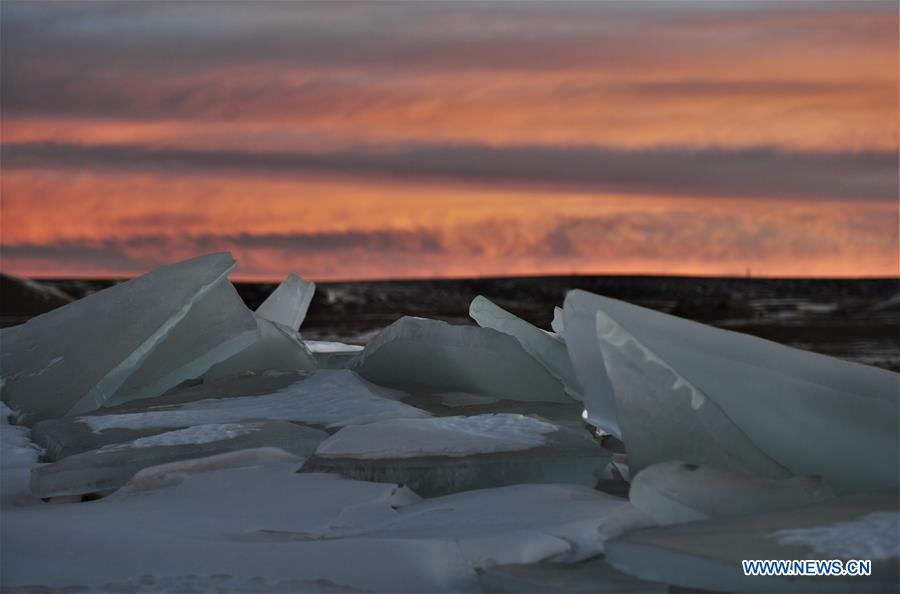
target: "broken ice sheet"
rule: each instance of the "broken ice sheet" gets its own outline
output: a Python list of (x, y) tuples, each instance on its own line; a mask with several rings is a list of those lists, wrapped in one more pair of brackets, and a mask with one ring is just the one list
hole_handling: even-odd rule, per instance
[(294, 330), (299, 330), (305, 317), (315, 292), (315, 283), (291, 274), (283, 281), (255, 311), (258, 316)]
[[(770, 341), (707, 326), (615, 300), (575, 291), (566, 298), (596, 313), (596, 332), (603, 362), (615, 391), (615, 404), (633, 473), (655, 462), (677, 459), (730, 471), (777, 478), (793, 475), (819, 475), (840, 494), (896, 486), (900, 481), (900, 429), (896, 421), (900, 413), (900, 374), (787, 347)], [(586, 397), (589, 415), (593, 401)], [(575, 331), (567, 325), (569, 336)]]
[(39, 466), (31, 472), (31, 490), (35, 496), (44, 498), (112, 492), (122, 486), (140, 470), (156, 465), (234, 451), (263, 447), (277, 448), (299, 457), (309, 456), (328, 434), (319, 430), (278, 421), (246, 421), (239, 423), (199, 425), (140, 438), (129, 442), (109, 445), (96, 450), (70, 456), (60, 461)]
[[(734, 516), (637, 531), (607, 543), (606, 558), (614, 567), (639, 578), (664, 582), (691, 589), (731, 592), (895, 592), (900, 575), (900, 543), (900, 516), (897, 512), (898, 490), (890, 489), (870, 494), (847, 496), (799, 508), (744, 516)], [(871, 576), (745, 576), (740, 561), (747, 559), (830, 560), (835, 559), (872, 559)]]
[(652, 521), (625, 501), (581, 486), (554, 484), (523, 484), (498, 488), (468, 491), (425, 500), (400, 507), (386, 521), (343, 528), (332, 525), (328, 529), (312, 533), (295, 535), (299, 539), (330, 539), (379, 538), (403, 540), (446, 540), (458, 543), (460, 552), (473, 567), (481, 568), (510, 563), (530, 563), (547, 560), (577, 562), (603, 552), (605, 543), (609, 539), (632, 530), (653, 525)]
[(455, 457), (481, 453), (489, 453), (530, 449), (543, 445), (547, 442), (545, 436), (558, 430), (555, 425), (533, 418), (511, 414), (493, 414), (468, 417), (448, 417), (413, 419), (391, 419), (363, 425), (345, 427), (320, 445), (316, 453), (323, 457), (352, 457), (357, 459), (406, 458), (431, 455)]
[(186, 380), (199, 378), (215, 364), (229, 358), (247, 347), (259, 338), (260, 333), (253, 315), (227, 279), (223, 279), (214, 285), (191, 309), (105, 404), (109, 406), (132, 400), (155, 396), (165, 392)]
[(298, 475), (295, 460), (234, 468), (208, 469), (209, 458), (198, 467), (183, 467), (178, 478), (161, 488), (153, 481), (142, 488), (126, 487), (101, 500), (86, 503), (3, 509), (1, 568), (4, 589), (19, 591), (28, 586), (37, 591), (56, 590), (77, 586), (92, 592), (113, 591), (115, 583), (151, 591), (180, 591), (185, 585), (200, 591), (217, 591), (227, 586), (237, 591), (283, 591), (286, 584), (308, 581), (310, 591), (346, 590), (400, 592), (471, 592), (476, 579), (470, 566), (464, 562), (454, 541), (440, 539), (404, 541), (377, 538), (330, 541), (294, 541), (282, 535), (327, 532), (330, 525), (349, 526), (385, 521), (385, 516), (397, 513), (393, 508), (415, 501), (395, 485), (351, 481), (332, 475)]
[[(251, 375), (219, 382), (181, 386), (160, 396), (127, 402), (113, 407), (103, 408), (92, 414), (98, 415), (143, 413), (149, 410), (169, 410), (175, 406), (213, 399), (220, 400), (232, 398), (270, 394), (290, 385), (306, 376), (300, 373), (274, 376), (266, 375)], [(31, 436), (33, 441), (44, 449), (43, 461), (53, 461), (81, 452), (97, 449), (106, 445), (123, 442), (182, 427), (174, 426), (131, 428), (108, 428), (96, 433), (77, 417), (67, 417), (60, 419), (51, 419), (38, 422), (32, 428)]]
[(594, 486), (600, 473), (609, 460), (609, 455), (583, 431), (574, 431), (542, 420), (515, 414), (488, 414), (488, 415), (386, 420), (364, 425), (346, 426), (323, 442), (300, 471), (305, 472), (336, 472), (355, 479), (406, 484), (421, 495), (428, 497), (467, 490), (519, 483), (564, 483)]
[(629, 498), (633, 505), (650, 516), (660, 525), (667, 525), (719, 517), (742, 515), (800, 507), (834, 498), (833, 493), (820, 477), (795, 477), (778, 480), (734, 475), (708, 467), (703, 467), (678, 461), (672, 461), (654, 465), (644, 469), (632, 480)]
[(582, 390), (571, 363), (565, 343), (553, 334), (540, 329), (494, 304), (482, 296), (478, 296), (471, 302), (469, 314), (481, 327), (490, 328), (511, 336), (517, 340), (523, 349), (547, 370), (551, 375), (562, 383), (566, 393), (575, 400), (582, 400)]
[(248, 372), (258, 373), (266, 371), (311, 371), (316, 369), (315, 359), (296, 331), (290, 328), (257, 316), (258, 331), (257, 340), (233, 356), (211, 367), (204, 375), (204, 381), (216, 381), (225, 378), (232, 378)]
[(516, 339), (491, 329), (469, 326), (454, 326), (442, 321), (408, 317), (403, 317), (376, 336), (359, 355), (350, 367), (372, 382), (402, 389), (423, 389), (441, 392), (456, 391), (487, 395), (509, 400), (571, 403), (571, 398), (565, 393), (562, 383), (533, 358), (524, 351)]
[(113, 429), (177, 428), (201, 424), (237, 422), (248, 419), (272, 419), (330, 427), (337, 427), (391, 418), (413, 418), (430, 416), (426, 412), (382, 395), (386, 393), (378, 390), (349, 370), (320, 370), (308, 377), (295, 382), (271, 394), (203, 400), (173, 406), (155, 407), (149, 410), (85, 416), (75, 419), (97, 432)]
[(235, 264), (229, 253), (219, 253), (162, 267), (132, 280), (114, 286), (34, 318), (13, 331), (3, 333), (0, 365), (5, 383), (2, 392), (3, 401), (18, 413), (21, 421), (31, 424), (38, 420), (83, 413), (97, 408), (107, 401), (188, 313), (194, 304), (227, 275)]

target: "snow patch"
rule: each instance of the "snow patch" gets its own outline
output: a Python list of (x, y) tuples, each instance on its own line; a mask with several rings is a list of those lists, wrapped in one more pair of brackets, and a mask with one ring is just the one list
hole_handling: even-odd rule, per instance
[(859, 559), (882, 560), (900, 557), (900, 512), (877, 512), (863, 516), (852, 521), (812, 528), (779, 530), (769, 535), (781, 544), (810, 546), (817, 553), (848, 559)]
[(102, 447), (100, 451), (161, 446), (172, 446), (209, 443), (231, 439), (256, 431), (257, 427), (245, 424), (205, 424), (136, 439), (130, 442), (109, 445)]

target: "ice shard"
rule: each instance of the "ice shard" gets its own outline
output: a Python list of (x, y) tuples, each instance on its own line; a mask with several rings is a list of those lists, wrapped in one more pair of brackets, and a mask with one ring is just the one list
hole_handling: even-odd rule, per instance
[(362, 346), (328, 341), (316, 341), (304, 340), (304, 342), (312, 353), (316, 361), (318, 369), (345, 369), (355, 358), (363, 348)]
[(104, 405), (109, 406), (127, 401), (152, 397), (163, 393), (187, 380), (199, 378), (214, 365), (240, 352), (258, 339), (260, 332), (253, 314), (244, 304), (234, 287), (226, 278), (217, 283), (194, 306), (138, 368)]
[(571, 363), (565, 343), (553, 334), (542, 330), (501, 308), (482, 296), (477, 296), (471, 303), (469, 312), (470, 316), (480, 327), (492, 329), (511, 336), (517, 340), (523, 349), (548, 371), (554, 377), (562, 382), (565, 392), (575, 400), (582, 400), (582, 390)]
[(301, 278), (292, 274), (285, 279), (255, 311), (258, 316), (294, 330), (299, 330), (305, 317), (315, 292), (315, 283)]
[[(614, 390), (618, 419), (627, 447), (632, 474), (654, 463), (675, 459), (732, 472), (779, 478), (794, 475), (820, 475), (838, 494), (898, 486), (900, 479), (900, 429), (896, 421), (900, 413), (900, 374), (799, 350), (748, 335), (722, 330), (615, 300), (575, 291), (566, 298), (585, 312), (595, 311), (597, 341), (605, 368)], [(600, 379), (601, 389), (606, 390), (606, 378)], [(586, 399), (589, 414), (594, 401)], [(569, 335), (576, 331), (567, 323)]]
[(526, 352), (515, 338), (491, 329), (469, 326), (454, 326), (442, 321), (409, 317), (403, 317), (376, 336), (349, 366), (360, 374), (374, 383), (405, 389), (418, 389), (445, 392), (452, 391), (476, 393), (510, 400), (572, 403), (570, 398), (566, 393), (561, 382)]
[(571, 363), (582, 390), (586, 414), (585, 420), (603, 432), (621, 439), (622, 435), (617, 416), (615, 395), (604, 365), (596, 332), (596, 315), (599, 305), (595, 300), (596, 296), (583, 291), (572, 291), (567, 294), (564, 304), (562, 318), (565, 334), (566, 345)]
[[(897, 510), (898, 491), (894, 489), (865, 495), (847, 496), (799, 508), (745, 516), (736, 516), (635, 531), (607, 542), (606, 559), (616, 568), (641, 579), (664, 582), (693, 591), (738, 592), (855, 592), (896, 592), (900, 573), (900, 516)], [(803, 575), (804, 566), (822, 567), (817, 561), (832, 569), (834, 560), (852, 560), (871, 560), (871, 575)], [(749, 575), (744, 572), (743, 560), (788, 560), (792, 573), (788, 575)]]
[(254, 342), (233, 356), (211, 367), (204, 375), (204, 381), (215, 381), (249, 372), (280, 371), (286, 372), (297, 371), (312, 371), (316, 369), (316, 360), (302, 340), (296, 330), (257, 316), (255, 321), (258, 327), (258, 337)]
[(561, 427), (543, 420), (516, 414), (486, 414), (488, 415), (384, 420), (368, 424), (346, 426), (323, 442), (303, 467), (301, 472), (334, 472), (359, 480), (400, 483), (427, 497), (463, 491), (521, 483), (561, 483), (594, 486), (611, 456), (584, 432)]
[(74, 455), (59, 461), (33, 468), (31, 478), (31, 491), (36, 497), (46, 498), (112, 492), (128, 482), (138, 471), (152, 466), (236, 451), (264, 447), (278, 448), (296, 456), (309, 456), (327, 435), (324, 431), (282, 422), (260, 420), (235, 423), (198, 425), (141, 438), (128, 442), (105, 446), (97, 450)]
[(564, 340), (565, 330), (564, 312), (562, 308), (554, 307), (554, 315), (551, 323), (551, 327), (557, 338)]
[(711, 468), (674, 461), (654, 465), (644, 469), (632, 480), (629, 497), (633, 505), (651, 517), (661, 526), (727, 516), (744, 515), (800, 507), (834, 498), (832, 490), (820, 477), (804, 476), (778, 480), (734, 475)]
[(192, 307), (226, 276), (235, 264), (229, 253), (218, 253), (159, 268), (142, 276), (106, 289), (32, 319), (22, 326), (2, 335), (0, 370), (4, 384), (1, 397), (19, 416), (20, 421), (29, 424), (39, 420), (83, 413), (100, 407), (109, 399), (190, 311)]

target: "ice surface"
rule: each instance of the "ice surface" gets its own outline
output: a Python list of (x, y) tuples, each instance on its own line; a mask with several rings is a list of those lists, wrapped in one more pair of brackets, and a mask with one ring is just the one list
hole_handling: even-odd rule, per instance
[(187, 380), (199, 378), (215, 364), (231, 357), (244, 349), (259, 338), (260, 333), (253, 315), (243, 302), (228, 279), (221, 279), (191, 309), (105, 404), (109, 406), (132, 400), (146, 398), (161, 394)]
[[(602, 551), (606, 539), (647, 523), (627, 502), (580, 487), (552, 485), (524, 485), (420, 502), (409, 492), (394, 485), (352, 481), (332, 475), (295, 474), (296, 462), (232, 468), (182, 469), (176, 480), (145, 483), (153, 489), (133, 488), (140, 476), (111, 496), (98, 501), (68, 505), (46, 504), (3, 508), (1, 574), (5, 589), (47, 591), (79, 586), (89, 591), (137, 589), (144, 591), (297, 591), (470, 592), (479, 590), (477, 570), (498, 563), (529, 563), (545, 560), (570, 561), (584, 559)], [(158, 466), (144, 473), (160, 473)]]
[(401, 507), (384, 522), (340, 528), (332, 524), (327, 531), (302, 535), (306, 538), (341, 539), (351, 537), (369, 537), (405, 539), (450, 539), (459, 543), (460, 551), (469, 563), (478, 568), (507, 563), (524, 563), (545, 560), (577, 562), (602, 553), (606, 540), (635, 529), (654, 525), (652, 521), (624, 500), (583, 487), (571, 485), (538, 485), (528, 484), (471, 491), (429, 499)]
[(162, 267), (130, 281), (119, 284), (34, 318), (11, 333), (3, 333), (0, 366), (5, 384), (1, 397), (26, 423), (94, 410), (106, 402), (187, 314), (195, 303), (228, 274), (235, 264), (229, 253), (219, 253)]
[(596, 331), (596, 316), (599, 304), (595, 295), (582, 291), (570, 291), (566, 297), (562, 315), (567, 350), (574, 370), (581, 386), (587, 416), (585, 420), (604, 432), (619, 438), (622, 436), (617, 417), (615, 396), (608, 376), (605, 370)]
[(256, 310), (258, 316), (294, 330), (299, 330), (305, 317), (315, 292), (315, 283), (303, 279), (293, 274), (288, 276)]
[(611, 456), (582, 430), (576, 431), (512, 413), (471, 417), (449, 417), (380, 422), (362, 426), (347, 426), (328, 439), (304, 465), (301, 472), (334, 472), (359, 480), (402, 483), (423, 496), (429, 497), (468, 490), (522, 483), (562, 483), (594, 486)]
[(305, 457), (311, 454), (322, 440), (327, 437), (327, 433), (314, 429), (277, 421), (249, 421), (238, 424), (198, 426), (166, 433), (71, 456), (53, 463), (42, 465), (31, 471), (31, 490), (34, 495), (43, 498), (110, 492), (122, 486), (140, 470), (161, 464), (235, 451), (263, 447), (279, 448), (296, 456)]
[(335, 427), (392, 418), (413, 418), (430, 416), (426, 412), (381, 395), (371, 386), (349, 370), (321, 370), (274, 393), (265, 395), (202, 400), (181, 405), (154, 408), (143, 412), (132, 412), (79, 417), (78, 420), (97, 432), (113, 429), (177, 428), (203, 424), (238, 422), (242, 420), (264, 418)]
[[(821, 475), (839, 494), (896, 486), (900, 479), (900, 374), (802, 351), (751, 336), (714, 328), (618, 301), (575, 291), (566, 300), (593, 306), (596, 312), (596, 329), (603, 360), (615, 390), (616, 407), (633, 472), (654, 463), (673, 459), (776, 478), (786, 475)], [(589, 415), (594, 401), (586, 398)], [(567, 324), (569, 335), (575, 331)]]
[[(897, 555), (900, 526), (897, 514), (898, 490), (892, 489), (871, 494), (842, 497), (804, 507), (767, 513), (707, 520), (632, 532), (607, 543), (606, 558), (615, 567), (639, 578), (664, 582), (694, 590), (730, 592), (896, 592), (900, 576), (900, 559)], [(872, 576), (838, 576), (816, 577), (788, 576), (744, 576), (741, 563), (743, 559), (831, 560), (837, 557), (848, 559), (872, 559)]]
[(661, 526), (711, 518), (750, 514), (799, 507), (823, 501), (834, 497), (830, 488), (818, 477), (796, 477), (779, 480), (738, 476), (707, 467), (702, 467), (677, 461), (671, 461), (650, 466), (638, 473), (631, 483), (629, 498), (633, 505), (649, 515)]
[(630, 593), (667, 594), (669, 590), (666, 584), (644, 581), (625, 574), (614, 568), (601, 558), (594, 558), (578, 563), (561, 563), (545, 562), (541, 563), (501, 565), (483, 569), (478, 576), (483, 592), (496, 593), (522, 594), (526, 593), (541, 594), (552, 592), (572, 594), (619, 594)]
[(391, 419), (365, 425), (346, 426), (323, 442), (316, 451), (318, 457), (350, 457), (359, 459), (402, 458), (425, 456), (464, 456), (474, 454), (513, 451), (538, 447), (546, 443), (544, 435), (557, 431), (556, 425), (536, 419), (516, 414), (491, 414), (468, 417), (448, 417), (405, 419)]
[(374, 383), (406, 389), (422, 389), (438, 391), (460, 391), (493, 396), (504, 399), (526, 401), (572, 402), (560, 382), (523, 350), (516, 339), (491, 329), (469, 326), (453, 326), (442, 321), (408, 317), (404, 317), (385, 329), (368, 344), (350, 367)]
[(257, 340), (233, 356), (211, 367), (204, 377), (204, 381), (216, 381), (226, 378), (236, 377), (247, 372), (282, 371), (311, 371), (316, 369), (316, 360), (295, 330), (256, 316), (259, 334)]
[(503, 309), (481, 296), (477, 296), (471, 303), (469, 313), (471, 318), (484, 328), (489, 328), (511, 336), (517, 340), (523, 349), (550, 373), (555, 378), (562, 382), (565, 392), (575, 400), (582, 400), (582, 390), (571, 364), (565, 343), (547, 332), (538, 328)]

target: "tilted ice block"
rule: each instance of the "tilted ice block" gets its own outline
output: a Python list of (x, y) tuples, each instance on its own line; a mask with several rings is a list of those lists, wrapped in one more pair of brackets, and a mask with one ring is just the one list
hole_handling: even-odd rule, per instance
[(316, 361), (296, 331), (287, 327), (257, 316), (256, 321), (259, 331), (258, 339), (243, 350), (231, 357), (215, 365), (203, 376), (205, 381), (215, 381), (249, 372), (276, 371), (311, 371), (316, 369)]
[(552, 334), (540, 329), (503, 309), (481, 296), (477, 296), (471, 303), (469, 313), (471, 318), (484, 328), (489, 328), (511, 336), (517, 340), (523, 349), (539, 363), (554, 377), (562, 382), (565, 392), (575, 400), (582, 400), (582, 390), (571, 364), (565, 343)]
[[(897, 510), (898, 490), (893, 489), (875, 493), (843, 497), (805, 507), (768, 513), (721, 518), (631, 532), (606, 543), (606, 558), (614, 567), (642, 579), (663, 582), (694, 590), (725, 592), (896, 592), (900, 573), (900, 516)], [(743, 560), (798, 560), (802, 562), (849, 560), (872, 560), (871, 575), (779, 576), (745, 575), (742, 564)]]
[(610, 299), (576, 292), (576, 301), (587, 296), (596, 307), (596, 329), (603, 360), (615, 390), (616, 405), (632, 472), (658, 462), (676, 459), (713, 466), (722, 470), (779, 478), (788, 475), (819, 475), (839, 493), (898, 486), (900, 479), (900, 374), (795, 349), (754, 337), (711, 327)]
[(671, 461), (654, 465), (644, 469), (632, 480), (629, 497), (633, 505), (651, 517), (660, 525), (667, 525), (719, 517), (751, 514), (800, 507), (834, 498), (833, 491), (818, 477), (804, 476), (778, 480), (731, 475), (715, 469), (676, 461)]
[(20, 421), (30, 424), (38, 420), (83, 413), (102, 406), (190, 311), (193, 305), (229, 273), (235, 264), (229, 253), (219, 253), (161, 267), (144, 275), (101, 291), (32, 319), (13, 332), (2, 335), (0, 367), (5, 385), (2, 391), (2, 399), (20, 415)]
[(537, 419), (514, 414), (489, 414), (470, 417), (448, 417), (387, 420), (364, 425), (346, 426), (321, 444), (314, 455), (302, 468), (302, 472), (336, 472), (355, 479), (405, 484), (424, 497), (461, 491), (519, 483), (566, 483), (594, 486), (600, 472), (609, 461), (609, 455), (584, 432), (578, 432)]
[(315, 283), (301, 278), (292, 274), (283, 281), (255, 311), (258, 316), (294, 330), (299, 330), (305, 317), (315, 292)]
[(210, 289), (204, 297), (197, 301), (190, 311), (104, 405), (109, 406), (127, 401), (151, 397), (161, 394), (187, 380), (199, 378), (215, 364), (231, 357), (247, 347), (258, 339), (260, 332), (253, 314), (245, 305), (228, 279), (223, 279)]
[(567, 294), (564, 304), (563, 313), (566, 346), (572, 366), (581, 385), (587, 421), (602, 431), (618, 438), (622, 437), (617, 416), (615, 396), (604, 366), (596, 333), (596, 313), (599, 306), (595, 300), (596, 296), (582, 291), (572, 291)]
[(32, 471), (31, 490), (34, 495), (43, 498), (110, 492), (121, 487), (139, 471), (152, 466), (228, 452), (263, 447), (279, 448), (300, 457), (309, 456), (328, 434), (322, 431), (283, 422), (259, 420), (237, 423), (199, 425), (140, 438), (129, 442), (106, 446), (97, 450), (71, 456), (57, 462), (36, 467)]
[(523, 350), (516, 339), (491, 329), (469, 326), (454, 326), (442, 321), (419, 318), (403, 317), (385, 329), (367, 345), (350, 367), (367, 379), (376, 383), (401, 388), (419, 388), (428, 390), (472, 392), (510, 400), (531, 401), (571, 402), (560, 382)]

